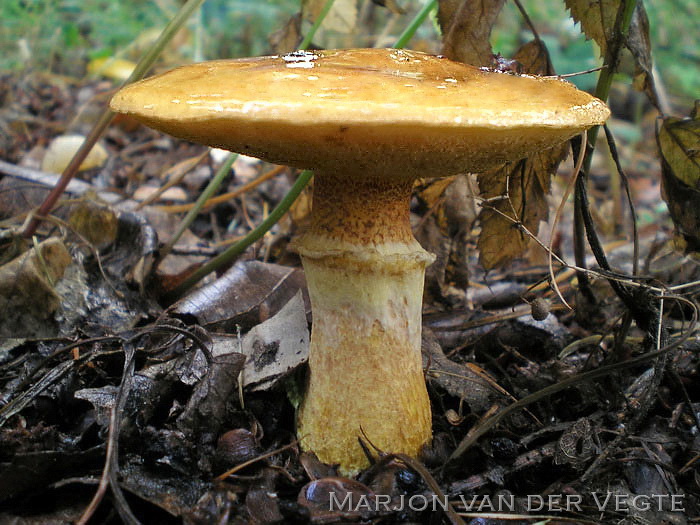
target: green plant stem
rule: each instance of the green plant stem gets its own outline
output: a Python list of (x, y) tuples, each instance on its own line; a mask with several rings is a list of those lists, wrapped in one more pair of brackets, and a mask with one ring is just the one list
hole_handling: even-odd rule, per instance
[(312, 41), (317, 31), (330, 11), (333, 5), (335, 0), (326, 0), (326, 2), (318, 15), (314, 21), (313, 25), (305, 36), (300, 45), (299, 44), (299, 49), (303, 50), (308, 48)]
[(288, 193), (264, 220), (241, 240), (201, 267), (178, 286), (168, 295), (176, 298), (182, 295), (200, 280), (211, 272), (233, 261), (252, 244), (264, 236), (281, 217), (285, 214), (313, 176), (311, 171), (306, 170), (301, 173)]
[[(607, 51), (604, 61), (604, 66), (601, 70), (595, 90), (594, 95), (603, 101), (607, 101), (614, 76), (617, 70), (620, 54), (628, 33), (636, 6), (637, 0), (625, 0), (620, 17), (619, 31), (618, 36), (614, 41), (614, 46), (609, 45)], [(595, 126), (588, 131), (588, 141), (589, 149), (586, 154), (583, 165), (583, 173), (587, 174), (591, 166), (593, 150), (595, 146), (600, 126)]]
[(401, 49), (405, 47), (414, 35), (417, 30), (431, 12), (436, 8), (438, 4), (437, 0), (428, 0), (405, 29), (399, 37), (393, 47), (399, 49)]
[(161, 261), (171, 252), (174, 246), (186, 230), (192, 223), (200, 212), (206, 203), (214, 194), (230, 171), (234, 162), (239, 154), (229, 154), (215, 175), (201, 194), (193, 206), (179, 224), (177, 230), (168, 242), (159, 251), (158, 261)]
[[(615, 24), (616, 28), (614, 33), (616, 37), (613, 41), (608, 43), (603, 66), (600, 72), (594, 94), (599, 99), (607, 102), (614, 75), (617, 71), (620, 53), (627, 36), (636, 5), (636, 0), (624, 0), (620, 7)], [(584, 242), (585, 234), (583, 228), (583, 218), (580, 199), (575, 197), (574, 202), (574, 249), (576, 265), (580, 268), (586, 268)], [(582, 166), (581, 176), (587, 177), (591, 166), (595, 146), (600, 126), (595, 126), (587, 131), (587, 148)]]
[[(34, 235), (41, 220), (36, 217), (48, 216), (51, 212), (59, 199), (98, 139), (100, 138), (113, 119), (114, 113), (105, 108), (83, 143), (64, 170), (58, 182), (51, 191), (27, 225), (22, 233), (23, 237), (28, 238)], [(124, 84), (125, 85), (140, 79), (145, 75), (167, 44), (174, 36), (193, 12), (202, 4), (205, 0), (188, 0), (181, 8), (176, 15), (164, 29), (155, 43), (141, 59), (137, 64), (134, 70)]]

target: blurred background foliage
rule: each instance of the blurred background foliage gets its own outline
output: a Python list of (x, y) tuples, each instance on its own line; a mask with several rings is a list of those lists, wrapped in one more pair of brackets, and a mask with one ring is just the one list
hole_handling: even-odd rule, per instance
[[(0, 70), (34, 69), (78, 77), (84, 76), (91, 60), (108, 57), (138, 58), (181, 5), (175, 0), (10, 0), (3, 0), (0, 4)], [(216, 58), (260, 55), (271, 51), (270, 36), (284, 28), (287, 22), (308, 0), (207, 0), (198, 14), (190, 21), (187, 31), (172, 43), (173, 51), (162, 59), (171, 67), (174, 63)], [(658, 75), (669, 94), (678, 105), (687, 107), (700, 93), (700, 45), (696, 21), (700, 20), (700, 3), (696, 0), (666, 0), (646, 3), (650, 24), (654, 59)], [(523, 0), (523, 4), (549, 49), (556, 72), (564, 74), (596, 67), (600, 62), (595, 44), (582, 38), (580, 28), (573, 22), (562, 1)], [(401, 15), (379, 7), (370, 0), (339, 0), (338, 4), (351, 5), (359, 13), (357, 26), (341, 33), (326, 31), (319, 34), (315, 43), (324, 47), (352, 47), (389, 46), (424, 3), (424, 0), (398, 0), (391, 2), (405, 12)], [(507, 2), (492, 35), (493, 49), (505, 56), (511, 56), (517, 47), (533, 37), (513, 2)], [(410, 47), (433, 52), (440, 51), (437, 23), (422, 25)], [(591, 90), (595, 81), (595, 74), (573, 79), (582, 88)]]

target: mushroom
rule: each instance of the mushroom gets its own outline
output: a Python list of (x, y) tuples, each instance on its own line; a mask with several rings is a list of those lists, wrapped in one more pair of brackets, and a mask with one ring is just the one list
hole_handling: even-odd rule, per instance
[(130, 114), (148, 125), (178, 137), (296, 167), (315, 170), (314, 197), (309, 228), (291, 243), (302, 259), (311, 299), (313, 321), (307, 390), (298, 414), (298, 435), (303, 448), (314, 451), (325, 463), (337, 463), (345, 474), (355, 473), (369, 463), (357, 439), (364, 436), (379, 449), (416, 456), (431, 439), (431, 411), (421, 363), (421, 311), (424, 270), (434, 259), (414, 239), (409, 222), (409, 203), (413, 183), (417, 178), (447, 176), (466, 171), (479, 171), (561, 143), (592, 126), (603, 123), (610, 113), (604, 103), (560, 79), (513, 75), (474, 68), (442, 57), (388, 48), (299, 52), (278, 56), (213, 61), (185, 66), (129, 86), (117, 93), (110, 104), (114, 111)]

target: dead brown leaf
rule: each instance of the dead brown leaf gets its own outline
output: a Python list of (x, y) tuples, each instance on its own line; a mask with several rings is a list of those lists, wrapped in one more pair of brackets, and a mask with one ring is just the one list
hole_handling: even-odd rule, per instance
[(54, 313), (59, 309), (61, 299), (55, 289), (56, 284), (63, 276), (71, 261), (71, 256), (63, 242), (56, 238), (51, 238), (31, 248), (22, 255), (0, 267), (0, 309), (3, 313), (0, 323), (0, 337), (43, 337), (55, 335)]
[(662, 196), (667, 203), (670, 213), (679, 235), (679, 239), (687, 251), (700, 252), (700, 180), (700, 102), (696, 102), (696, 106), (690, 118), (666, 118), (656, 132), (660, 152), (662, 168)]
[(432, 297), (441, 301), (447, 300), (452, 303), (464, 301), (463, 291), (467, 288), (469, 280), (468, 260), (469, 250), (469, 235), (477, 216), (474, 196), (477, 192), (475, 182), (466, 175), (461, 175), (438, 180), (421, 189), (417, 194), (430, 210), (420, 221), (414, 232), (421, 245), (436, 256), (436, 261), (426, 269), (426, 292)]
[[(536, 235), (541, 221), (545, 221), (548, 216), (548, 205), (546, 197), (550, 189), (551, 176), (565, 156), (567, 148), (566, 144), (534, 154), (526, 159), (497, 168), (478, 175), (479, 186), (482, 196), (486, 201), (479, 216), (482, 228), (478, 243), (481, 265), (487, 270), (508, 264), (523, 253), (528, 246), (530, 238), (520, 227), (521, 223), (531, 234)], [(551, 75), (553, 71), (547, 50), (542, 41), (536, 40), (523, 45), (514, 57), (523, 67), (523, 73)]]
[(546, 196), (549, 191), (549, 178), (540, 175), (558, 162), (547, 162), (548, 154), (537, 154), (530, 159), (525, 159), (479, 175), (478, 179), (482, 195), (486, 202), (483, 207), (480, 217), (482, 228), (478, 243), (480, 264), (487, 270), (506, 265), (524, 252), (528, 245), (529, 237), (520, 227), (520, 223), (529, 231), (536, 235), (540, 220), (546, 220), (548, 214)]
[(633, 85), (636, 90), (644, 92), (652, 103), (659, 109), (660, 103), (658, 99), (654, 85), (649, 28), (649, 21), (643, 4), (640, 0), (637, 4), (632, 20), (626, 44), (634, 59), (635, 65), (635, 71), (633, 81)]
[(537, 75), (546, 76), (554, 74), (554, 69), (549, 56), (548, 50), (541, 40), (533, 40), (522, 45), (513, 58), (520, 64), (522, 72), (533, 75)]
[(450, 59), (477, 66), (491, 66), (493, 62), (493, 52), (489, 41), (492, 28), (506, 0), (439, 0), (438, 20), (444, 36), (442, 53)]
[(292, 15), (286, 24), (282, 28), (270, 35), (269, 40), (273, 51), (278, 54), (283, 54), (291, 52), (297, 49), (302, 40), (301, 27), (301, 13), (297, 13)]

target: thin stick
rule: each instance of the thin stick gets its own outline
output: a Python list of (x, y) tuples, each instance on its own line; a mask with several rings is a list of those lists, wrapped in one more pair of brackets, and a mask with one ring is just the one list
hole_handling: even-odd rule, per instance
[[(251, 181), (239, 187), (232, 191), (208, 199), (201, 208), (200, 212), (205, 211), (214, 206), (240, 196), (255, 188), (261, 184), (275, 177), (284, 171), (288, 167), (284, 166), (277, 166)], [(197, 203), (189, 203), (178, 205), (163, 205), (155, 206), (156, 209), (169, 213), (187, 212), (193, 209)]]
[(580, 173), (581, 167), (583, 163), (586, 146), (586, 134), (582, 133), (582, 144), (572, 178), (567, 187), (559, 205), (556, 211), (555, 216), (550, 233), (550, 238), (548, 250), (548, 269), (550, 277), (550, 281), (554, 290), (561, 301), (571, 310), (572, 308), (563, 297), (558, 287), (554, 273), (552, 261), (553, 253), (553, 246), (556, 230), (558, 224), (564, 207)]

